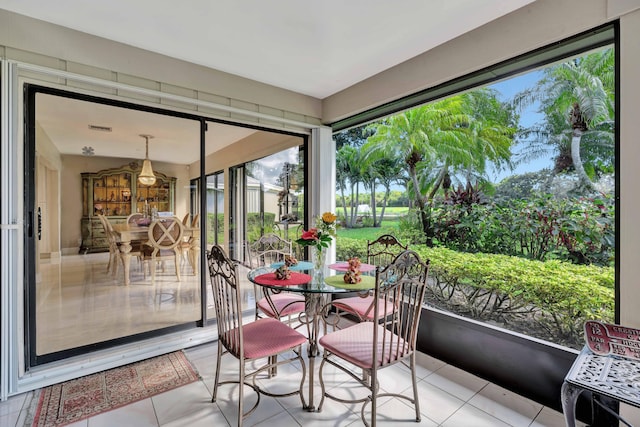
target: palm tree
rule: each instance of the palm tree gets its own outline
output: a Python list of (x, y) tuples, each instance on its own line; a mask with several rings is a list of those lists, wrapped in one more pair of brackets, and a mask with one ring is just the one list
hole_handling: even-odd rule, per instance
[(539, 134), (558, 147), (555, 171), (566, 170), (567, 164), (562, 162), (569, 159), (582, 186), (589, 190), (594, 190), (594, 185), (586, 171), (583, 159), (586, 154), (585, 141), (589, 142), (589, 151), (600, 150), (595, 156), (603, 156), (602, 147), (609, 147), (609, 157), (606, 161), (611, 161), (611, 149), (613, 141), (614, 95), (614, 52), (612, 48), (567, 61), (544, 70), (544, 76), (535, 87), (519, 94), (514, 101), (521, 108), (539, 101), (546, 118), (545, 130)]
[[(383, 219), (392, 184), (401, 180), (402, 176), (402, 169), (400, 165), (399, 159), (381, 158), (376, 160), (368, 159), (361, 155), (361, 164), (363, 184), (370, 192), (370, 204), (373, 222), (373, 227), (380, 227)], [(379, 185), (384, 186), (384, 191), (381, 202), (381, 210), (378, 216), (378, 206), (376, 196), (376, 190)]]
[(430, 245), (433, 232), (431, 225), (431, 212), (434, 196), (451, 175), (462, 171), (469, 180), (472, 173), (484, 174), (487, 160), (499, 164), (509, 161), (511, 145), (515, 128), (510, 126), (512, 113), (505, 112), (504, 106), (495, 100), (495, 92), (484, 88), (474, 92), (455, 96), (410, 110), (388, 118), (381, 122), (370, 126), (376, 131), (362, 148), (366, 159), (392, 158), (400, 160), (401, 166), (405, 168), (424, 232)]
[[(360, 150), (353, 146), (349, 145), (344, 145), (336, 152), (336, 179), (338, 187), (340, 191), (346, 226), (351, 227), (354, 225), (356, 213), (355, 208), (357, 207), (359, 195), (359, 183), (362, 182), (362, 166)], [(351, 196), (348, 212), (347, 208), (347, 201), (345, 192), (349, 189)]]

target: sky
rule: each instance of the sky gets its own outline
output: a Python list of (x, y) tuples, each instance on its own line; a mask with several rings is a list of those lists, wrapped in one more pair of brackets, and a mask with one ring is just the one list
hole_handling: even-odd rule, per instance
[[(489, 87), (498, 91), (500, 100), (504, 102), (511, 101), (517, 93), (525, 89), (535, 86), (538, 81), (542, 76), (542, 70), (535, 70), (515, 77), (511, 77), (503, 81), (490, 85)], [(552, 158), (539, 158), (518, 166), (513, 171), (507, 170), (503, 171), (499, 171), (491, 167), (488, 173), (489, 178), (492, 182), (497, 183), (509, 176), (531, 172), (539, 171), (545, 168), (551, 168), (553, 164)], [(537, 122), (541, 122), (544, 118), (543, 114), (537, 112), (539, 105), (536, 103), (529, 106), (522, 111), (519, 111), (520, 116), (519, 127), (530, 127)], [(526, 148), (524, 143), (513, 147), (512, 152), (516, 155), (522, 150)], [(392, 190), (404, 190), (404, 187), (398, 186), (393, 186)]]
[[(519, 91), (529, 88), (534, 87), (543, 74), (542, 70), (534, 70), (490, 85), (489, 87), (498, 91), (500, 100), (504, 102), (511, 101)], [(546, 158), (539, 158), (518, 166), (513, 170), (499, 171), (492, 167), (489, 168), (488, 177), (492, 182), (497, 183), (509, 176), (530, 172), (534, 172), (553, 167), (552, 153)], [(538, 112), (539, 104), (535, 103), (523, 110), (518, 112), (520, 116), (519, 126), (524, 128), (529, 127), (538, 122), (542, 122), (544, 115)], [(526, 149), (526, 142), (521, 144), (516, 144), (512, 149), (514, 157), (523, 150)], [(393, 185), (392, 190), (404, 191), (404, 186)], [(382, 190), (381, 186), (378, 191)]]
[[(542, 76), (542, 71), (536, 70), (519, 76), (510, 78), (501, 82), (490, 85), (489, 87), (497, 90), (500, 94), (501, 101), (511, 101), (515, 95), (523, 89), (533, 87)], [(554, 165), (552, 159), (548, 158), (540, 158), (521, 165), (512, 171), (494, 171), (489, 173), (490, 177), (494, 183), (498, 183), (503, 179), (508, 176), (538, 171), (544, 168), (550, 168)], [(537, 122), (541, 122), (544, 118), (543, 114), (537, 112), (539, 106), (537, 102), (520, 112), (520, 127), (529, 127)], [(512, 150), (514, 154), (518, 153), (525, 147), (517, 145)]]

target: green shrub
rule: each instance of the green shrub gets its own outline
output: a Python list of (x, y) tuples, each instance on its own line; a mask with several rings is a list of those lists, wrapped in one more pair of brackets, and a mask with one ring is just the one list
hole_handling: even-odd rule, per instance
[[(432, 211), (433, 229), (435, 240), (439, 245), (465, 252), (479, 252), (512, 255), (538, 260), (560, 259), (577, 264), (593, 264), (605, 266), (612, 265), (615, 247), (615, 213), (613, 199), (609, 197), (570, 199), (556, 199), (549, 195), (539, 195), (528, 200), (516, 199), (490, 204), (466, 203), (437, 203)], [(408, 219), (401, 227), (402, 232), (408, 229), (421, 230), (420, 224), (413, 219)]]
[(366, 260), (367, 248), (367, 240), (354, 239), (343, 237), (336, 240), (336, 259), (341, 260), (346, 260), (351, 257), (358, 256), (362, 261)]
[(262, 226), (262, 219), (260, 213), (253, 213), (247, 213), (247, 238), (248, 242), (252, 242), (256, 241), (259, 237), (265, 234), (274, 232), (275, 226), (275, 213), (269, 212), (263, 212), (264, 224), (264, 232)]
[(443, 248), (429, 248), (421, 246), (414, 248), (423, 258), (431, 260), (430, 291), (435, 300), (446, 306), (481, 320), (494, 320), (507, 322), (511, 319), (528, 316), (554, 336), (581, 340), (582, 326), (586, 320), (596, 319), (611, 323), (614, 319), (615, 298), (614, 293), (614, 268), (576, 265), (556, 260), (544, 262), (529, 260), (517, 257), (479, 253), (474, 254), (462, 253)]

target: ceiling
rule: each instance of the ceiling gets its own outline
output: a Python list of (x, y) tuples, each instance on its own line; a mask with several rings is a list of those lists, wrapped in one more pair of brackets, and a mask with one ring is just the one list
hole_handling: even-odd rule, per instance
[[(82, 155), (84, 147), (91, 148), (94, 156), (140, 159), (145, 158), (145, 139), (139, 135), (145, 134), (154, 137), (149, 140), (149, 157), (153, 160), (189, 165), (198, 160), (200, 153), (200, 122), (167, 115), (136, 110), (46, 94), (37, 94), (36, 99), (36, 121), (61, 154)], [(260, 131), (244, 127), (208, 122), (208, 129), (205, 147), (207, 155)], [(93, 130), (90, 126), (110, 129), (109, 131)]]
[(535, 0), (311, 0), (184, 0), (178, 3), (173, 0), (121, 0), (99, 1), (75, 0), (0, 0), (0, 8), (98, 36), (322, 99), (530, 3)]
[[(536, 0), (268, 0), (184, 0), (177, 8), (175, 0), (113, 0), (101, 2), (81, 0), (0, 0), (0, 8), (73, 29), (322, 99)], [(92, 146), (96, 154), (138, 158), (144, 155), (144, 139), (137, 135), (149, 133), (157, 137), (150, 141), (150, 158), (157, 158), (161, 144), (197, 144), (199, 137), (187, 139), (184, 133), (199, 132), (194, 123), (152, 114), (67, 100), (61, 109), (60, 99), (42, 99), (36, 113), (39, 124), (62, 153), (81, 154), (83, 146)], [(216, 134), (209, 150), (220, 149), (255, 131), (224, 125), (216, 125), (206, 135)], [(197, 159), (198, 148), (186, 146), (166, 160), (187, 164)], [(114, 128), (111, 134), (89, 131), (90, 124)], [(130, 153), (133, 146), (136, 150), (132, 156), (118, 153)]]

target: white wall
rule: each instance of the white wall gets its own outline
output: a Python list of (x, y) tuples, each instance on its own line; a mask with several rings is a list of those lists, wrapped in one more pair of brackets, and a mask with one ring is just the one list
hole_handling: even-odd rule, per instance
[(323, 103), (323, 120), (329, 123), (393, 100), (440, 84), (555, 42), (606, 23), (611, 19), (607, 15), (608, 0), (538, 0), (526, 6), (433, 49), (359, 83), (325, 99)]
[[(109, 80), (114, 79), (119, 82), (190, 96), (194, 89), (204, 92), (202, 99), (257, 111), (259, 106), (267, 106), (272, 109), (280, 109), (286, 112), (282, 117), (301, 120), (321, 117), (321, 103), (318, 99), (219, 71), (214, 70), (97, 37), (6, 11), (0, 9), (0, 55), (5, 57), (76, 73), (93, 75)], [(163, 82), (162, 87), (145, 80)], [(119, 74), (116, 78), (114, 72)]]

